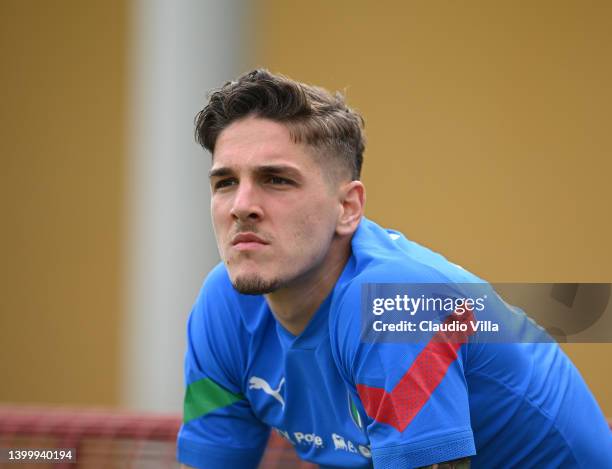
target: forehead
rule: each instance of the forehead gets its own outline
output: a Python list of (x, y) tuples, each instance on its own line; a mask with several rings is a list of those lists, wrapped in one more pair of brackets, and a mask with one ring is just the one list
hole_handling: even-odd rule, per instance
[(279, 163), (290, 164), (306, 170), (317, 168), (312, 152), (315, 150), (303, 144), (294, 142), (287, 127), (271, 120), (255, 117), (248, 117), (232, 123), (220, 133), (216, 143), (213, 158), (213, 168), (221, 166), (235, 168), (246, 168)]

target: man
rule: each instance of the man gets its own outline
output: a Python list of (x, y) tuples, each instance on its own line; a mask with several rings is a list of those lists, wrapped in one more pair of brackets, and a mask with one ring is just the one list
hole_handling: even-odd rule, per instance
[[(362, 331), (362, 301), (364, 284), (456, 284), (482, 282), (438, 255), (364, 218), (365, 188), (359, 180), (364, 148), (361, 116), (346, 106), (341, 96), (257, 69), (213, 93), (207, 106), (197, 116), (196, 140), (213, 154), (210, 182), (212, 192), (211, 213), (222, 262), (208, 275), (188, 322), (188, 346), (185, 365), (186, 389), (184, 423), (178, 437), (178, 459), (185, 465), (201, 468), (252, 468), (260, 461), (271, 427), (292, 443), (299, 457), (326, 467), (369, 468), (454, 467), (612, 467), (612, 438), (599, 408), (575, 368), (555, 343), (477, 343), (469, 335), (436, 334), (421, 343), (365, 340)], [(496, 309), (524, 326), (528, 319), (496, 299)]]

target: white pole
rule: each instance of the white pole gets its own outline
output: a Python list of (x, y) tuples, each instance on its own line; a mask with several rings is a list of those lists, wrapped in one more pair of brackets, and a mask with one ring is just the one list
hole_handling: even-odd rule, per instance
[(207, 172), (211, 157), (195, 144), (193, 137), (193, 118), (205, 102), (207, 91), (236, 76), (246, 62), (245, 40), (248, 36), (246, 2), (239, 0), (133, 0), (131, 7), (131, 48), (130, 52), (128, 156), (125, 225), (127, 230), (123, 255), (125, 261), (124, 296), (124, 319), (121, 325), (121, 406), (134, 409), (178, 412), (182, 409), (183, 391), (183, 361), (186, 319), (205, 275), (219, 259), (210, 222)]

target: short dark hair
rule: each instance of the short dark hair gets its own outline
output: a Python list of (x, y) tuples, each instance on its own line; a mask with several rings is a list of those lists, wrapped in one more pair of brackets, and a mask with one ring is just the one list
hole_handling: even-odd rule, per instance
[(247, 116), (266, 118), (286, 125), (293, 140), (297, 143), (304, 143), (329, 154), (348, 169), (353, 180), (359, 180), (365, 147), (364, 122), (361, 115), (346, 105), (344, 97), (341, 93), (333, 94), (322, 88), (298, 82), (279, 74), (273, 74), (264, 69), (256, 69), (241, 76), (235, 81), (228, 82), (221, 88), (213, 91), (210, 95), (208, 104), (196, 116), (195, 140), (213, 154), (218, 136), (231, 123)]

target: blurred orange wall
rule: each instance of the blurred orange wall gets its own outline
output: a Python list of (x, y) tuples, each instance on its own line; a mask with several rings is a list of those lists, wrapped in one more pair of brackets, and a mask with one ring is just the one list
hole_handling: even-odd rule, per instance
[[(489, 281), (542, 282), (612, 282), (612, 220), (611, 214), (612, 96), (612, 3), (603, 1), (511, 2), (323, 1), (295, 2), (259, 0), (258, 54), (253, 63), (307, 82), (345, 91), (351, 104), (365, 115), (368, 140), (363, 178), (368, 189), (367, 215), (384, 225), (403, 231), (407, 236), (439, 252)], [(566, 347), (592, 388), (607, 415), (612, 416), (611, 345), (580, 344)]]
[(0, 235), (1, 262), (0, 341), (0, 401), (113, 405), (117, 403), (118, 324), (120, 299), (119, 273), (124, 146), (125, 108), (126, 4), (118, 0), (4, 1), (0, 2), (0, 46), (2, 61), (0, 80), (3, 98), (0, 108), (0, 153), (1, 157), (0, 194), (2, 229)]

